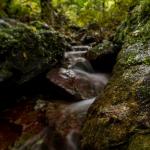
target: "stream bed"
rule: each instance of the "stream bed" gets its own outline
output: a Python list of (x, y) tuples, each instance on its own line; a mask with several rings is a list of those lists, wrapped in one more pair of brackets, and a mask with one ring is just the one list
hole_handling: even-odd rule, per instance
[[(109, 75), (104, 73), (95, 72), (92, 66), (83, 56), (89, 48), (88, 46), (79, 47), (76, 48), (81, 48), (84, 50), (76, 50), (69, 52), (65, 52), (65, 59), (63, 67), (52, 69), (47, 75), (47, 79), (54, 84), (60, 88), (64, 90), (69, 94), (74, 96), (77, 101), (73, 102), (72, 100), (68, 101), (63, 100), (50, 100), (38, 99), (31, 101), (22, 101), (17, 104), (10, 109), (5, 110), (0, 116), (1, 120), (6, 123), (0, 128), (2, 129), (6, 128), (4, 133), (0, 137), (3, 140), (0, 145), (4, 150), (8, 148), (6, 145), (8, 145), (14, 150), (76, 150), (80, 150), (80, 143), (81, 135), (80, 130), (82, 126), (87, 112), (89, 107), (93, 103), (97, 96), (103, 89), (107, 83), (109, 79)], [(12, 139), (12, 140), (7, 141), (7, 138)]]

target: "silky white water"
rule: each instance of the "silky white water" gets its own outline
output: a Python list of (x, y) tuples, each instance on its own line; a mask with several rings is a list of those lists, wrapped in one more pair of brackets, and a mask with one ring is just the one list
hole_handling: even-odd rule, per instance
[[(87, 81), (92, 87), (96, 92), (98, 94), (101, 92), (108, 82), (109, 78), (109, 75), (104, 73), (95, 73), (90, 62), (81, 56), (87, 52), (88, 51), (82, 50), (84, 51), (73, 51), (65, 53), (65, 58), (69, 60), (69, 62), (68, 67), (63, 70), (62, 68), (61, 71), (71, 70), (76, 76)], [(48, 143), (50, 144), (46, 146), (46, 148), (42, 146), (44, 141), (46, 140), (47, 141), (48, 134), (51, 134), (50, 128), (48, 127), (45, 129), (37, 135), (28, 140), (27, 141), (23, 146), (17, 148), (19, 149), (16, 150), (24, 150), (28, 149), (33, 150), (57, 150), (61, 148), (61, 150), (79, 150), (80, 148), (79, 149), (80, 128), (69, 128), (67, 134), (60, 140), (63, 140), (62, 145), (56, 145), (58, 146), (53, 145), (53, 143)], [(91, 97), (91, 98), (72, 103), (67, 105), (61, 110), (60, 111), (65, 117), (70, 116), (72, 115), (76, 117), (77, 120), (84, 120), (86, 115), (89, 108), (92, 104), (95, 101), (96, 97)], [(62, 117), (58, 118), (58, 123), (60, 118), (61, 120), (61, 118)], [(55, 140), (56, 139), (51, 139), (51, 141)], [(60, 146), (60, 148), (56, 148), (58, 147)], [(55, 131), (51, 131), (53, 132), (55, 132)]]
[(89, 73), (80, 69), (73, 69), (77, 74), (82, 76), (84, 78), (88, 78), (91, 82), (92, 83), (95, 85), (97, 84), (101, 87), (103, 87), (107, 84), (109, 77), (109, 75), (108, 74), (100, 73)]
[(66, 135), (67, 150), (78, 150), (79, 149), (78, 146), (78, 142), (76, 138), (75, 140), (77, 133), (78, 135), (78, 131), (73, 129), (68, 133), (67, 137)]
[(72, 104), (67, 107), (66, 110), (67, 110), (73, 113), (80, 113), (87, 112), (88, 109), (93, 102), (94, 102), (95, 98), (96, 97), (89, 99), (80, 101)]

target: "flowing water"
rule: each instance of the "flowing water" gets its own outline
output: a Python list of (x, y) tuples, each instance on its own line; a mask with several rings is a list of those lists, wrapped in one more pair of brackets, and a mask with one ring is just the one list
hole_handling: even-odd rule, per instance
[(75, 112), (76, 113), (80, 113), (78, 114), (87, 112), (88, 109), (90, 105), (94, 102), (95, 98), (96, 97), (90, 99), (84, 100), (83, 100), (79, 102), (74, 103), (68, 106), (66, 109), (67, 110), (73, 113)]
[[(62, 137), (59, 139), (63, 141), (56, 142), (62, 144), (55, 144), (51, 141), (55, 141), (56, 140), (51, 138), (53, 138), (53, 134), (50, 127), (47, 127), (37, 135), (30, 139), (22, 146), (16, 149), (21, 150), (50, 150), (79, 150), (80, 129), (89, 107), (94, 101), (96, 97), (91, 97), (91, 98), (70, 104), (68, 104), (60, 110), (65, 119), (64, 120), (66, 119), (66, 128), (68, 128), (66, 134)], [(65, 53), (65, 57), (68, 61), (68, 65), (67, 69), (71, 69), (76, 75), (80, 76), (81, 79), (87, 79), (97, 92), (98, 93), (104, 88), (107, 83), (109, 79), (109, 75), (108, 74), (100, 73), (95, 73), (91, 65), (86, 59), (81, 56), (86, 53), (86, 52), (89, 47), (87, 47), (83, 50), (79, 51), (74, 51)], [(59, 123), (60, 125), (56, 125), (56, 128), (62, 127), (61, 126), (61, 122), (65, 123), (63, 122), (65, 121), (60, 121), (63, 117), (58, 117), (58, 121), (55, 123), (57, 124)], [(76, 121), (79, 122), (77, 126), (70, 126), (74, 120), (78, 120)], [(73, 115), (73, 120), (72, 118)]]

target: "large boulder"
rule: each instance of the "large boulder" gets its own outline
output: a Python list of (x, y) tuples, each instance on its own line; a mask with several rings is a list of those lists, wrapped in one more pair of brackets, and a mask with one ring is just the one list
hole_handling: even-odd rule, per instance
[[(150, 2), (145, 0), (139, 3), (129, 14), (128, 18), (123, 24), (118, 32), (116, 37), (116, 41), (118, 44), (122, 44), (122, 48), (117, 58), (117, 62), (113, 70), (113, 75), (110, 81), (102, 93), (98, 97), (94, 103), (89, 110), (86, 121), (82, 130), (83, 134), (82, 144), (84, 148), (98, 150), (119, 149), (130, 150), (132, 149), (145, 150), (149, 149), (150, 142), (149, 138), (150, 134), (150, 82), (150, 19)], [(143, 140), (143, 143), (140, 142)]]
[[(60, 63), (63, 58), (64, 52), (69, 49), (70, 49), (69, 45), (65, 40), (62, 35), (55, 31), (45, 23), (35, 22), (31, 23), (30, 25), (19, 22), (13, 19), (1, 19), (0, 22), (0, 88), (1, 92), (0, 96), (1, 102), (4, 102), (3, 99), (11, 99), (15, 97), (23, 92), (31, 91), (35, 91), (35, 88), (39, 87), (42, 82), (43, 85), (43, 78), (40, 82), (38, 79), (39, 75), (46, 79), (46, 73), (53, 67)], [(35, 79), (34, 83), (27, 84), (34, 79)], [(24, 90), (24, 83), (26, 87)], [(10, 96), (10, 98), (6, 97)], [(35, 84), (35, 86), (32, 85)], [(22, 87), (22, 92), (21, 90)]]
[(85, 55), (85, 56), (90, 62), (95, 70), (103, 72), (109, 72), (109, 73), (111, 72), (114, 65), (116, 61), (117, 51), (115, 48), (115, 46), (112, 42), (107, 40), (103, 40), (102, 43), (100, 43), (89, 50)]
[(86, 99), (93, 97), (94, 97), (104, 88), (108, 81), (109, 76), (106, 74), (100, 74), (88, 73), (82, 70), (76, 69), (57, 68), (56, 69), (52, 69), (47, 75), (47, 78), (54, 84), (64, 91), (65, 94), (66, 92), (66, 95), (70, 95), (73, 99), (77, 100)]
[[(25, 100), (27, 101), (23, 101), (12, 107), (0, 113), (0, 148), (3, 150), (16, 150), (12, 148), (13, 146), (16, 147), (24, 144), (22, 143), (29, 139), (27, 138), (33, 137), (41, 132), (45, 127), (45, 123), (46, 119), (45, 118), (45, 114), (42, 112), (34, 110), (35, 102)], [(19, 149), (18, 147), (17, 150)]]
[(16, 23), (18, 24), (8, 26), (4, 28), (0, 28), (0, 56), (1, 60), (0, 65), (0, 77), (1, 81), (3, 81), (11, 77), (13, 77), (17, 76), (15, 82), (20, 83), (25, 82), (36, 76), (38, 74), (47, 69), (49, 69), (57, 63), (62, 58), (63, 54), (67, 47), (65, 43), (63, 38), (56, 32), (50, 29), (46, 29), (42, 28), (39, 29), (34, 26), (30, 26), (25, 24), (20, 23)]

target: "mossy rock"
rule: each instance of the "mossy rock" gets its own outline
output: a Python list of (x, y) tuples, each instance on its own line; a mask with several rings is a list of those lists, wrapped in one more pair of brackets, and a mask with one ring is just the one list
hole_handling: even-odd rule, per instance
[(117, 51), (113, 48), (115, 47), (112, 42), (111, 42), (107, 40), (103, 40), (102, 43), (100, 43), (94, 47), (89, 50), (85, 55), (85, 56), (91, 63), (94, 69), (101, 72), (111, 72), (113, 67), (115, 63), (116, 55), (117, 57)]
[(112, 53), (113, 53), (113, 45), (110, 41), (104, 40), (103, 41), (103, 42), (97, 45), (88, 51), (86, 55), (87, 59), (92, 60), (99, 58), (97, 57), (103, 57), (101, 56), (106, 55)]
[[(117, 57), (117, 62), (115, 66), (114, 66), (112, 78), (102, 93), (98, 96), (96, 100), (89, 110), (82, 132), (83, 134), (82, 145), (88, 149), (100, 150), (119, 149), (127, 150), (128, 144), (134, 135), (145, 131), (150, 129), (150, 71), (150, 66), (149, 62), (150, 58), (150, 27), (149, 29), (150, 22), (148, 18), (147, 19), (147, 14), (143, 15), (144, 11), (143, 7), (147, 8), (148, 1), (142, 1), (138, 6), (134, 8), (133, 12), (136, 11), (135, 23), (133, 24), (134, 28), (131, 28), (132, 24), (126, 24), (123, 28), (127, 31), (122, 42), (122, 48)], [(136, 145), (136, 141), (139, 140), (139, 136), (138, 138), (133, 138), (133, 140), (129, 146), (129, 150)], [(140, 144), (140, 150), (144, 150), (144, 144)], [(135, 15), (131, 13), (127, 20), (131, 18)], [(143, 141), (146, 142), (147, 138), (143, 136)], [(138, 17), (142, 15), (144, 17)], [(120, 34), (121, 30), (118, 34)], [(141, 138), (142, 141), (142, 135)]]
[(132, 138), (128, 148), (128, 150), (150, 150), (150, 134), (138, 134), (134, 136), (132, 137), (134, 138)]
[(1, 81), (3, 81), (11, 77), (14, 79), (14, 82), (19, 83), (23, 83), (29, 80), (48, 69), (50, 69), (55, 65), (60, 62), (60, 61), (63, 57), (63, 53), (69, 48), (62, 36), (55, 31), (50, 28), (43, 28), (42, 23), (37, 28), (37, 24), (36, 22), (36, 26), (24, 24), (13, 20), (7, 22), (8, 19), (6, 19), (4, 24), (9, 24), (9, 26), (0, 28), (0, 59), (1, 57), (0, 64), (0, 73)]

